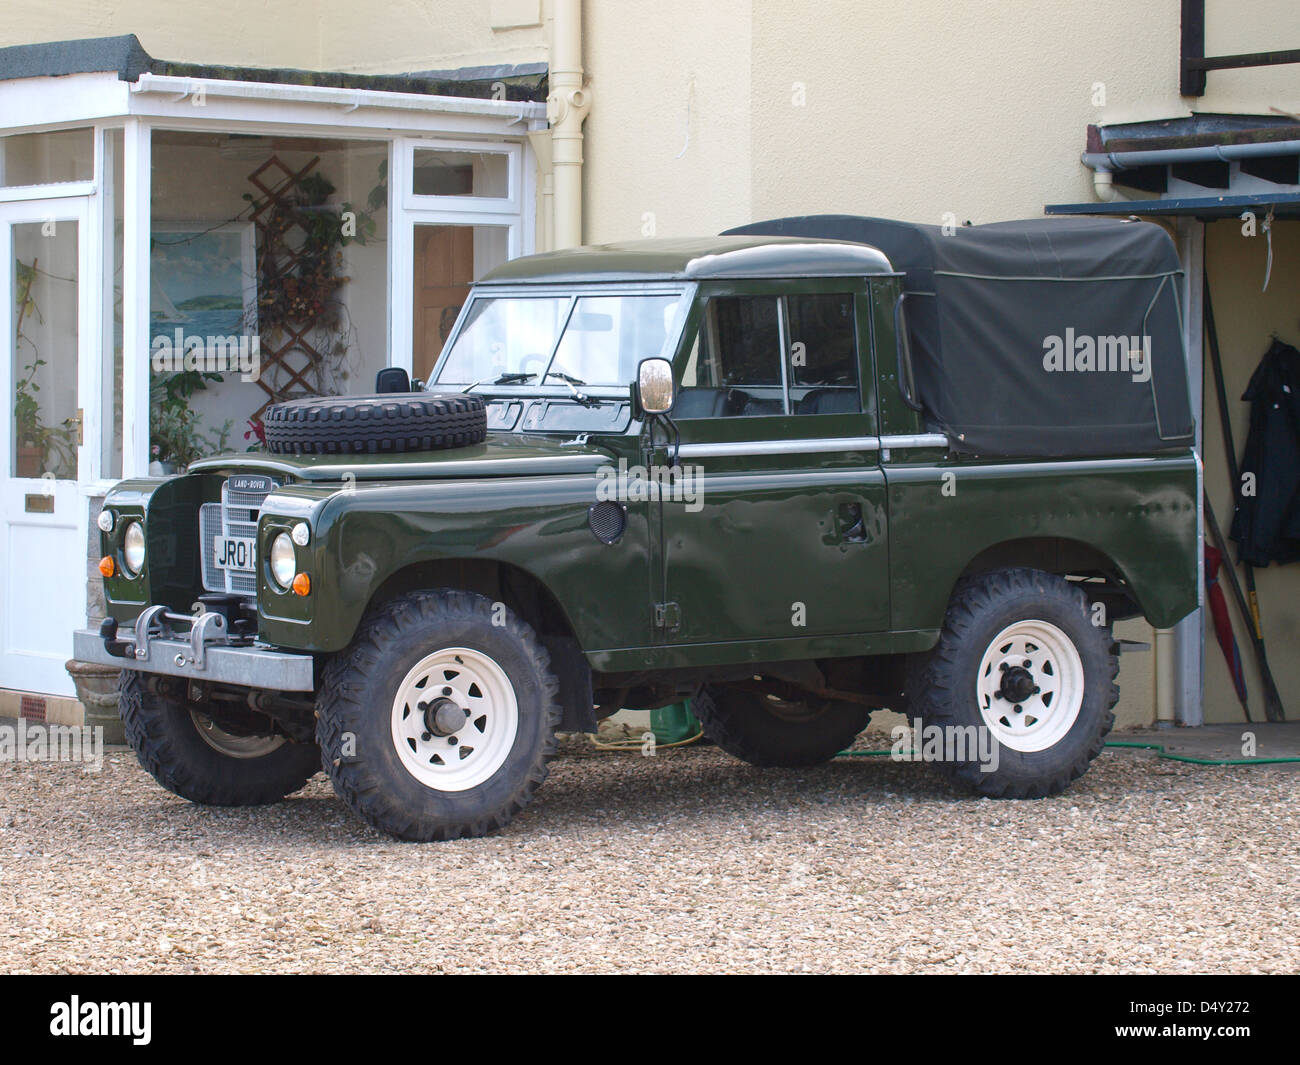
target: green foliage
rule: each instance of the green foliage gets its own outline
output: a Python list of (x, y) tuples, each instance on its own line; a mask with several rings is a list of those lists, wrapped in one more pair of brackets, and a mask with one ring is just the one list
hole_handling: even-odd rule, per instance
[(76, 467), (77, 429), (73, 418), (66, 419), (60, 426), (48, 426), (43, 423), (39, 397), (40, 386), (36, 379), (39, 369), (46, 365), (32, 341), (22, 330), (22, 321), (30, 317), (41, 323), (44, 319), (31, 292), (36, 276), (35, 266), (15, 260), (17, 298), (15, 308), (15, 351), (25, 344), (33, 350), (32, 361), (26, 365), (14, 388), (15, 439), (19, 449), (38, 449), (40, 470), (64, 476), (74, 475)]
[(190, 401), (194, 393), (208, 389), (208, 381), (221, 382), (220, 373), (189, 370), (154, 379), (151, 383), (150, 414), (151, 459), (165, 463), (171, 463), (179, 469), (205, 455), (225, 450), (232, 423), (228, 420), (216, 433), (215, 438), (200, 431), (197, 412), (191, 408)]

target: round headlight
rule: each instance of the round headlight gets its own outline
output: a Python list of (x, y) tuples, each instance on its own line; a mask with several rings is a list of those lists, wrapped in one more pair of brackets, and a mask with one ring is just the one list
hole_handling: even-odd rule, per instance
[(97, 521), (98, 528), (105, 533), (111, 532), (115, 524), (113, 512), (106, 508), (101, 510), (98, 516)]
[(132, 575), (137, 574), (142, 570), (146, 554), (144, 529), (140, 522), (132, 521), (126, 527), (123, 537), (123, 559), (125, 567)]
[(303, 522), (296, 523), (291, 531), (291, 537), (294, 543), (299, 546), (306, 546), (310, 540), (310, 529), (308, 525)]
[(273, 577), (282, 588), (289, 588), (296, 573), (296, 556), (294, 546), (289, 534), (282, 532), (276, 536), (272, 543), (270, 555), (270, 564)]

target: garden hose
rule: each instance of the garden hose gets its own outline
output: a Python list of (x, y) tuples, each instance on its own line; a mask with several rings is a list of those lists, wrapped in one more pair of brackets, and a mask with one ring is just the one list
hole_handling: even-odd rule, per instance
[[(1228, 766), (1294, 763), (1300, 763), (1300, 757), (1247, 758), (1235, 759), (1206, 759), (1168, 753), (1161, 744), (1126, 741), (1112, 741), (1104, 744), (1104, 747), (1142, 749), (1155, 751), (1159, 758), (1193, 764), (1211, 766)], [(891, 748), (882, 750), (847, 750), (839, 752), (839, 756), (856, 757), (879, 756), (888, 756), (895, 753)], [(896, 752), (901, 755), (912, 755), (916, 753), (911, 751)]]

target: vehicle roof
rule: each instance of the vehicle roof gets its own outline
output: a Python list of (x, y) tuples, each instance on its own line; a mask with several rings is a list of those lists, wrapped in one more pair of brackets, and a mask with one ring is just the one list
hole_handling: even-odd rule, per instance
[(478, 285), (596, 281), (827, 276), (857, 276), (895, 273), (887, 257), (876, 248), (854, 242), (811, 238), (748, 235), (679, 239), (653, 239), (581, 247), (517, 258), (487, 273)]

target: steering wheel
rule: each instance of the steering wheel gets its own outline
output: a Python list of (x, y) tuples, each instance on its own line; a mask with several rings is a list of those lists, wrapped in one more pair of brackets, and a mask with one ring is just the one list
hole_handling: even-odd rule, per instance
[(538, 373), (544, 368), (546, 360), (546, 356), (542, 354), (530, 354), (524, 356), (520, 362), (520, 368), (519, 372), (529, 372), (529, 364), (536, 362), (539, 366)]

